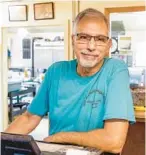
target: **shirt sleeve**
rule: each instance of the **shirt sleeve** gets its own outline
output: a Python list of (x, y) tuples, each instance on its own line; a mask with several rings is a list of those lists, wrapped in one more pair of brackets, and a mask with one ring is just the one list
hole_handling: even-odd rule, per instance
[(49, 92), (51, 81), (51, 68), (53, 67), (50, 67), (46, 73), (43, 81), (42, 82), (42, 83), (39, 89), (32, 102), (28, 107), (27, 109), (28, 111), (29, 112), (36, 115), (43, 117), (48, 111), (49, 113)]
[(132, 96), (130, 88), (129, 79), (129, 73), (127, 68), (122, 68), (124, 69), (117, 69), (119, 70), (115, 72), (110, 79), (108, 86), (108, 88), (105, 101), (105, 109), (104, 120), (113, 119), (123, 119), (127, 120), (131, 123), (133, 124), (135, 121), (134, 108), (133, 103)]

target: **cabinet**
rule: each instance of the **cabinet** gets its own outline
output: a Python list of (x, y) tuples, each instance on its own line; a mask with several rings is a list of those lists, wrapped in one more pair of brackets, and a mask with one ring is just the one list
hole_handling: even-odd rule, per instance
[(34, 47), (34, 68), (37, 69), (42, 68), (46, 68), (46, 69), (53, 63), (58, 61), (62, 61), (65, 60), (64, 43), (65, 42), (47, 42), (49, 43), (38, 46), (38, 44), (35, 44)]
[(130, 125), (128, 133), (127, 138), (125, 145), (123, 149), (122, 155), (145, 155), (145, 122), (139, 122), (138, 120), (135, 124), (131, 125)]

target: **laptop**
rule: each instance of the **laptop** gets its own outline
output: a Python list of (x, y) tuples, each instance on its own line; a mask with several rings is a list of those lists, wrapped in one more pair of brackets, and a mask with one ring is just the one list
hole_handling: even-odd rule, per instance
[(1, 154), (4, 155), (62, 155), (77, 154), (96, 155), (101, 155), (103, 151), (91, 148), (87, 148), (80, 146), (66, 144), (62, 144), (50, 143), (42, 141), (35, 141), (33, 137), (31, 135), (27, 135), (13, 134), (1, 132)]

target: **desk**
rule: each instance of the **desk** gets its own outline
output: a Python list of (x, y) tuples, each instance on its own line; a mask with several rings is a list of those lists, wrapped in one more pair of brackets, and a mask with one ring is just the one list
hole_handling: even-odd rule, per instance
[(106, 153), (101, 150), (94, 149), (92, 148), (72, 145), (55, 144), (48, 143), (37, 141), (36, 142), (38, 146), (41, 151), (50, 152), (56, 152), (57, 154), (58, 155), (58, 154), (63, 155), (73, 155), (71, 154), (77, 155), (75, 154), (80, 155), (78, 154), (87, 155), (120, 155), (118, 154)]
[[(33, 137), (29, 135), (12, 134), (8, 133), (3, 133), (2, 131), (1, 135), (1, 139), (2, 147), (1, 151), (3, 155), (15, 155), (17, 152), (17, 154), (38, 155), (115, 155), (111, 153), (106, 153), (101, 150), (89, 147), (78, 146), (76, 145), (63, 144), (53, 143), (49, 143), (42, 141), (35, 141)], [(115, 154), (118, 155), (120, 154)]]
[(127, 137), (126, 142), (123, 149), (122, 155), (145, 155), (145, 122), (136, 122), (136, 123), (132, 125), (131, 124), (129, 128)]
[[(26, 87), (25, 89), (21, 89), (16, 91), (9, 92), (8, 94), (9, 100), (10, 98), (9, 111), (9, 119), (11, 123), (12, 121), (14, 116), (21, 114), (26, 110), (29, 103), (27, 102), (20, 102), (19, 97), (21, 95), (27, 94), (29, 93), (33, 93), (33, 96), (35, 96), (36, 88), (34, 87)], [(17, 97), (17, 103), (15, 104), (13, 104), (13, 97)], [(14, 111), (13, 107), (14, 108), (16, 108), (14, 107), (18, 107), (21, 109), (17, 111)], [(25, 108), (21, 108), (24, 106), (25, 106)]]
[(144, 155), (145, 153), (145, 121), (146, 123), (145, 116), (145, 111), (141, 111), (135, 110), (136, 123), (131, 125), (130, 126), (129, 128), (127, 137), (126, 142), (123, 149), (122, 155)]
[(81, 154), (88, 155), (86, 154), (91, 155), (102, 155), (103, 151), (99, 150), (95, 150), (94, 148), (94, 150), (90, 148), (86, 148), (79, 146), (69, 145), (55, 144), (47, 143), (36, 141), (38, 146), (39, 147), (41, 151), (49, 152), (53, 152), (61, 155), (66, 154), (67, 154), (67, 151), (69, 155), (69, 151), (73, 153), (73, 154), (77, 154), (77, 152)]

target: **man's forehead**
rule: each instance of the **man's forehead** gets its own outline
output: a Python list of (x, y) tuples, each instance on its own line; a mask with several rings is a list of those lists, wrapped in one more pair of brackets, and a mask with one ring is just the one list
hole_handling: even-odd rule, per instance
[(101, 35), (99, 34), (104, 35), (108, 35), (108, 29), (106, 24), (104, 20), (100, 18), (101, 19), (95, 18), (83, 18), (85, 19), (81, 19), (81, 20), (78, 24), (76, 28), (76, 32), (79, 33), (84, 33), (92, 35)]

